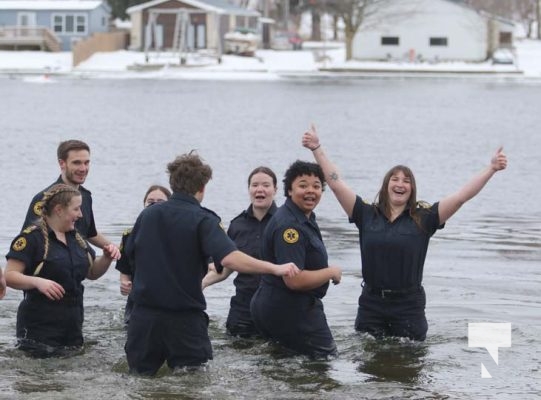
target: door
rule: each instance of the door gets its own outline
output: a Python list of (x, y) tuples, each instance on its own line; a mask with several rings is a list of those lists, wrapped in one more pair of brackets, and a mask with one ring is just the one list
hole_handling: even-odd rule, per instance
[(24, 36), (31, 36), (33, 32), (32, 31), (36, 26), (36, 13), (32, 12), (17, 12), (17, 23), (19, 35)]

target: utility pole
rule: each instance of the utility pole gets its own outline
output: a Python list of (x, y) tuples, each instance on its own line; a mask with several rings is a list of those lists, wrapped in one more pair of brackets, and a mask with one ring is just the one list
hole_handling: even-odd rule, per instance
[(540, 40), (541, 40), (541, 0), (536, 0), (536, 5), (537, 33), (537, 39)]

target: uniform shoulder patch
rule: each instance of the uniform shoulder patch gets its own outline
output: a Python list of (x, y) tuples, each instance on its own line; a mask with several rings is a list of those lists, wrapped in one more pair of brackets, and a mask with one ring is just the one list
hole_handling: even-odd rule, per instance
[(41, 201), (37, 201), (33, 206), (33, 211), (35, 215), (40, 216), (41, 216), (43, 205), (43, 201), (39, 200)]
[(299, 233), (296, 229), (292, 228), (288, 228), (286, 229), (285, 229), (282, 235), (283, 239), (286, 243), (293, 244), (299, 241)]
[(424, 201), (418, 201), (417, 204), (417, 206), (421, 208), (428, 209), (433, 206), (429, 203)]
[(12, 249), (15, 251), (21, 251), (26, 247), (27, 243), (26, 237), (20, 236), (13, 242)]
[(26, 227), (23, 231), (24, 234), (28, 234), (37, 229), (39, 227), (36, 225), (30, 225)]

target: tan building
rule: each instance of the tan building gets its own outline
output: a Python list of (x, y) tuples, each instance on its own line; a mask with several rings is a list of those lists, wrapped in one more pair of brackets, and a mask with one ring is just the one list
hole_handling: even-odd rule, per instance
[(223, 34), (239, 28), (257, 29), (260, 14), (255, 11), (245, 9), (231, 4), (224, 0), (153, 0), (148, 2), (128, 8), (127, 12), (131, 20), (130, 49), (139, 50), (157, 49), (162, 50), (176, 50), (181, 47), (188, 50), (209, 49), (223, 49)]

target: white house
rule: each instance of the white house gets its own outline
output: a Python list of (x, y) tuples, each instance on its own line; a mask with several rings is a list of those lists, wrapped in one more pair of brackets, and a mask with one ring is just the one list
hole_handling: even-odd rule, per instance
[(378, 9), (368, 14), (353, 40), (352, 56), (356, 60), (377, 60), (394, 59), (440, 61), (458, 60), (474, 62), (482, 61), (488, 58), (497, 47), (512, 47), (512, 34), (514, 26), (512, 22), (484, 13), (467, 6), (461, 0), (394, 0), (378, 5)]

